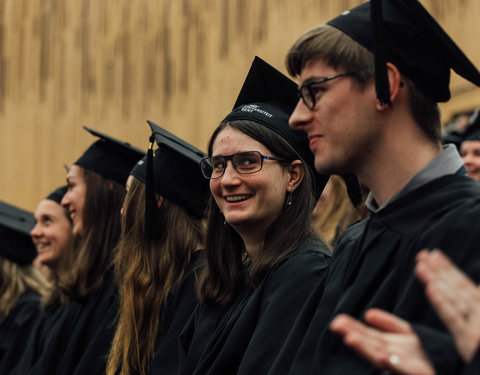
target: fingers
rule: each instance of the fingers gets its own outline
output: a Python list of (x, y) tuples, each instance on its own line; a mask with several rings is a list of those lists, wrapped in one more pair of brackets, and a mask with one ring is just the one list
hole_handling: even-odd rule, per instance
[(368, 310), (365, 314), (365, 321), (370, 325), (383, 331), (397, 333), (407, 333), (412, 331), (410, 324), (406, 321), (390, 313), (383, 310), (373, 308)]
[(422, 251), (417, 257), (416, 275), (425, 285), (425, 292), (427, 297), (439, 316), (453, 335), (458, 349), (464, 360), (468, 361), (478, 346), (480, 339), (480, 288), (459, 269), (438, 249), (430, 253)]
[(435, 371), (421, 347), (420, 341), (407, 322), (387, 312), (377, 309), (371, 309), (364, 315), (369, 324), (377, 325), (371, 327), (345, 314), (339, 315), (331, 322), (330, 327), (332, 331), (341, 335), (345, 344), (350, 347), (379, 369), (388, 369), (400, 374), (432, 375)]
[(352, 348), (369, 361), (379, 368), (385, 368), (388, 366), (390, 354), (385, 349), (385, 343), (382, 337), (382, 333), (374, 329), (369, 327), (348, 315), (340, 314), (331, 322), (330, 327), (332, 331), (343, 336), (344, 343)]

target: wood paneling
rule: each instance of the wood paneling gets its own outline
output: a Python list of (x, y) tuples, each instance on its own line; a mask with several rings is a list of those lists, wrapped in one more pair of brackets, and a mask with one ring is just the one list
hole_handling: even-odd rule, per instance
[[(350, 0), (0, 0), (0, 159), (2, 170), (0, 182), (0, 198), (28, 209), (34, 209), (38, 201), (55, 187), (63, 183), (65, 175), (63, 165), (72, 163), (93, 140), (80, 126), (87, 125), (145, 149), (148, 132), (145, 120), (151, 119), (204, 150), (211, 131), (230, 109), (254, 55), (259, 55), (284, 72), (284, 57), (289, 47), (302, 32), (361, 2)], [(476, 0), (423, 0), (426, 6), (473, 61), (480, 67), (480, 52), (478, 46), (480, 2)], [(463, 80), (452, 77), (453, 100), (442, 108), (445, 117), (458, 110), (475, 106), (480, 102), (480, 93)]]

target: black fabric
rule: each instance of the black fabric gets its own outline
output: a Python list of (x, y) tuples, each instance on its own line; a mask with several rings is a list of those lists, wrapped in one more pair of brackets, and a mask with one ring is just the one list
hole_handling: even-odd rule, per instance
[[(271, 374), (289, 373), (294, 374), (368, 374), (376, 372), (373, 367), (343, 344), (341, 337), (331, 332), (328, 327), (331, 320), (340, 313), (346, 313), (360, 319), (368, 308), (375, 307), (390, 311), (415, 325), (424, 326), (433, 331), (446, 332), (446, 329), (426, 299), (423, 285), (414, 277), (415, 255), (424, 248), (440, 248), (477, 283), (480, 279), (480, 259), (477, 254), (480, 241), (480, 232), (472, 229), (471, 224), (480, 221), (480, 184), (469, 177), (456, 174), (439, 178), (415, 190), (394, 202), (378, 213), (348, 229), (340, 240), (324, 282), (319, 283), (308, 300)], [(451, 353), (457, 353), (452, 341), (445, 341), (443, 349), (425, 335), (423, 343), (427, 353), (446, 353), (442, 358), (437, 354), (434, 359), (436, 368), (442, 368), (442, 374), (459, 374), (457, 355), (452, 358)]]
[[(155, 154), (153, 158), (153, 184), (152, 191), (158, 193), (167, 199), (184, 208), (193, 216), (199, 218), (204, 217), (208, 199), (210, 196), (209, 181), (202, 176), (200, 165), (200, 160), (208, 155), (152, 122), (148, 122), (151, 128), (154, 137), (159, 147), (155, 150)], [(147, 185), (147, 165), (146, 158), (142, 158), (135, 166), (130, 173), (139, 180)]]
[(462, 375), (476, 375), (480, 374), (480, 348), (479, 348), (472, 359), (467, 365)]
[[(450, 69), (476, 85), (480, 87), (480, 73), (453, 41), (417, 0), (381, 0), (382, 14), (380, 21), (382, 29), (382, 35), (374, 35), (372, 31), (371, 2), (367, 2), (340, 15), (332, 20), (328, 24), (339, 29), (373, 53), (378, 49), (378, 38), (383, 41), (382, 51), (385, 55), (384, 60), (395, 64), (401, 72), (414, 81), (426, 96), (433, 98), (437, 102), (449, 101), (450, 95), (449, 87), (450, 75)], [(380, 77), (376, 75), (376, 79), (385, 80), (386, 76)]]
[(67, 191), (67, 186), (64, 186), (60, 187), (51, 192), (46, 198), (48, 200), (52, 200), (60, 204), (63, 197)]
[(131, 170), (135, 165), (146, 153), (132, 146), (128, 143), (120, 141), (107, 135), (89, 128), (85, 127), (83, 128), (100, 139), (92, 144), (74, 164), (88, 170), (96, 173), (107, 179), (115, 181), (124, 186)]
[[(105, 278), (104, 284), (96, 294), (90, 296), (85, 300), (76, 300), (59, 308), (54, 315), (54, 320), (48, 328), (48, 332), (44, 332), (44, 342), (40, 345), (42, 349), (35, 361), (32, 363), (31, 358), (24, 363), (20, 362), (11, 373), (21, 375), (25, 374), (46, 375), (56, 374), (69, 375), (100, 374), (105, 373), (106, 361), (115, 329), (114, 322), (117, 310), (118, 296), (112, 273)], [(32, 340), (39, 339), (32, 336)]]
[[(41, 317), (42, 313), (42, 309), (40, 303), (40, 295), (32, 291), (27, 291), (22, 295), (6, 317), (0, 320), (0, 374), (6, 374), (7, 372), (2, 370), (4, 365), (6, 370), (12, 368), (22, 356), (32, 328)], [(6, 363), (8, 360), (9, 364)]]
[(43, 346), (46, 339), (50, 332), (53, 325), (57, 320), (61, 304), (58, 302), (45, 308), (37, 317), (32, 325), (28, 327), (28, 331), (23, 335), (18, 335), (10, 341), (10, 344), (5, 356), (0, 363), (0, 374), (27, 374), (39, 358), (43, 350)]
[(7, 259), (20, 265), (31, 264), (37, 253), (30, 236), (30, 232), (36, 224), (32, 213), (7, 203), (0, 201), (0, 256), (7, 258)]
[(214, 305), (199, 305), (180, 336), (181, 345), (180, 374), (266, 374), (273, 363), (285, 340), (304, 302), (308, 297), (313, 287), (324, 275), (328, 266), (330, 255), (328, 251), (320, 241), (309, 238), (300, 248), (272, 267), (255, 290), (247, 288), (239, 295), (229, 307), (221, 307)]
[(205, 253), (204, 250), (193, 252), (191, 263), (184, 275), (182, 281), (171, 290), (167, 302), (167, 307), (162, 313), (155, 353), (152, 360), (150, 373), (153, 375), (167, 375), (176, 374), (178, 366), (179, 351), (178, 348), (178, 338), (181, 331), (189, 319), (198, 304), (198, 300), (196, 294), (196, 281), (200, 272), (204, 265), (205, 261)]

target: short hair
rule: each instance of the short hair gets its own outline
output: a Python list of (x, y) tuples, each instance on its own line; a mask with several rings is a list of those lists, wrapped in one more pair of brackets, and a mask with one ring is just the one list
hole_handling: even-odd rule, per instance
[[(293, 76), (299, 76), (309, 61), (322, 60), (332, 67), (353, 73), (352, 78), (362, 89), (375, 75), (374, 56), (371, 52), (338, 29), (328, 25), (320, 25), (304, 33), (291, 47), (286, 57), (286, 64), (288, 72)], [(402, 74), (410, 93), (409, 102), (413, 118), (427, 137), (434, 142), (441, 142), (441, 129), (440, 112), (437, 104), (434, 99), (427, 96), (418, 88), (412, 80)]]

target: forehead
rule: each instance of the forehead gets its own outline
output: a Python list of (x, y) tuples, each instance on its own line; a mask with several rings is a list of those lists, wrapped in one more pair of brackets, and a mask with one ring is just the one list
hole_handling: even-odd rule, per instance
[(67, 174), (67, 179), (83, 179), (83, 169), (80, 167), (76, 165), (72, 165), (69, 170)]
[(461, 149), (464, 150), (476, 150), (480, 149), (480, 140), (466, 140), (468, 141), (463, 141), (461, 144)]
[(34, 215), (36, 219), (40, 218), (40, 217), (45, 215), (54, 216), (60, 216), (65, 215), (63, 207), (59, 204), (49, 199), (46, 199), (41, 201), (38, 205)]
[(218, 134), (213, 144), (212, 151), (212, 156), (221, 155), (229, 155), (240, 152), (249, 151), (259, 151), (263, 154), (269, 153), (269, 150), (261, 143), (238, 130), (227, 126)]
[(321, 78), (329, 76), (340, 73), (340, 71), (334, 68), (323, 61), (324, 60), (319, 59), (317, 60), (311, 60), (307, 61), (300, 74), (299, 78), (300, 84), (309, 79), (314, 78)]

